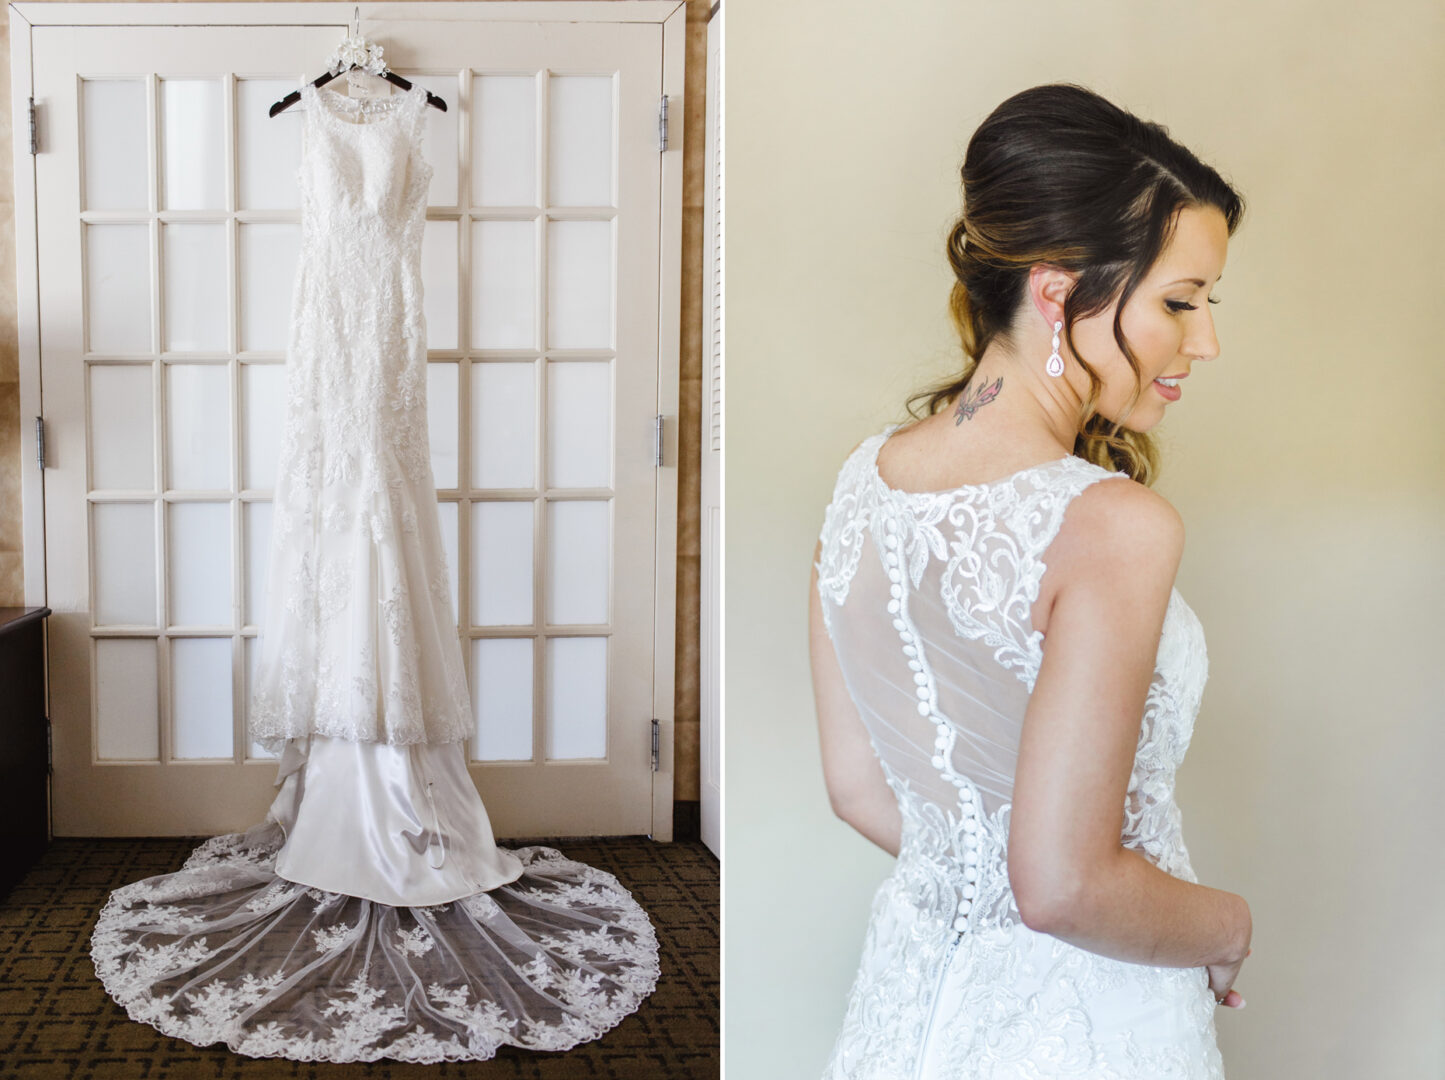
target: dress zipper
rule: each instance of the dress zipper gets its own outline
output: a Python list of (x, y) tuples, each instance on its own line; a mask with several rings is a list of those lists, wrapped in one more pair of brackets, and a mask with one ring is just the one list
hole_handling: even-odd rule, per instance
[(919, 1048), (914, 1076), (914, 1080), (922, 1080), (924, 1066), (931, 1039), (931, 1034), (944, 981), (950, 969), (952, 960), (964, 936), (965, 931), (955, 931), (953, 938), (948, 947), (944, 956), (936, 982), (927, 1021)]

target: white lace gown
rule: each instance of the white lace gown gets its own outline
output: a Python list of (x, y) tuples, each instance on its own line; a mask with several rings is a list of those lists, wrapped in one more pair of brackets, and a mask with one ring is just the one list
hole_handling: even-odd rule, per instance
[(339, 1062), (390, 1059), (423, 1062), (490, 1058), (503, 1045), (560, 1051), (597, 1037), (637, 1009), (660, 975), (651, 920), (613, 876), (543, 847), (499, 849), (461, 750), (472, 724), (429, 456), (420, 250), (431, 169), (423, 156), (424, 88), (365, 103), (307, 85), (303, 88), (302, 233), (287, 355), (287, 406), (274, 502), (267, 605), (251, 697), (251, 736), (280, 755), (279, 792), (261, 825), (201, 844), (181, 871), (140, 881), (112, 892), (93, 933), (92, 954), (99, 979), (131, 1017), (199, 1046), (222, 1042), (241, 1054)]
[[(1012, 786), (1021, 724), (1042, 660), (1044, 636), (1030, 626), (1048, 546), (1059, 531), (1068, 502), (1092, 484), (1124, 476), (1070, 455), (989, 483), (940, 492), (912, 493), (890, 488), (877, 473), (877, 454), (896, 424), (860, 443), (841, 468), (822, 528), (819, 587), (824, 618), (849, 691), (900, 806), (903, 828), (896, 867), (875, 894), (861, 961), (827, 1071), (828, 1080), (1217, 1080), (1223, 1076), (1206, 969), (1149, 966), (1105, 958), (1024, 926), (1011, 893), (1006, 862)], [(1127, 790), (1122, 842), (1177, 878), (1194, 881), (1173, 793), (1175, 773), (1187, 749), (1208, 672), (1202, 626), (1176, 589), (1169, 600)]]

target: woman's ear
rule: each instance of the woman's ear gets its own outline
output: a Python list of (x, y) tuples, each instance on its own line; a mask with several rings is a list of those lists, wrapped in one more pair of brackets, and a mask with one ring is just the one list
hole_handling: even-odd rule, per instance
[(1063, 320), (1063, 306), (1068, 294), (1077, 280), (1077, 274), (1049, 264), (1039, 263), (1030, 268), (1028, 282), (1030, 297), (1035, 308), (1051, 329), (1055, 322)]

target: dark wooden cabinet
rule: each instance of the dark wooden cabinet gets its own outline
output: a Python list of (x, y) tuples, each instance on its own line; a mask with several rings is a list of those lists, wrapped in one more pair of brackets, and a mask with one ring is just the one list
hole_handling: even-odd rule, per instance
[(7, 893), (41, 856), (49, 841), (49, 742), (45, 698), (43, 630), (49, 607), (0, 607), (0, 836), (4, 842), (0, 852), (0, 895)]

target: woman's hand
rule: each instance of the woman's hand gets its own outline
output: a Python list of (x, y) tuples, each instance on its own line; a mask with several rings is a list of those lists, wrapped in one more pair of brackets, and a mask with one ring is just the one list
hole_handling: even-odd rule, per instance
[(1219, 1005), (1234, 1008), (1243, 1008), (1246, 1003), (1244, 997), (1232, 987), (1244, 960), (1253, 951), (1249, 948), (1240, 960), (1232, 963), (1207, 965), (1210, 989)]

